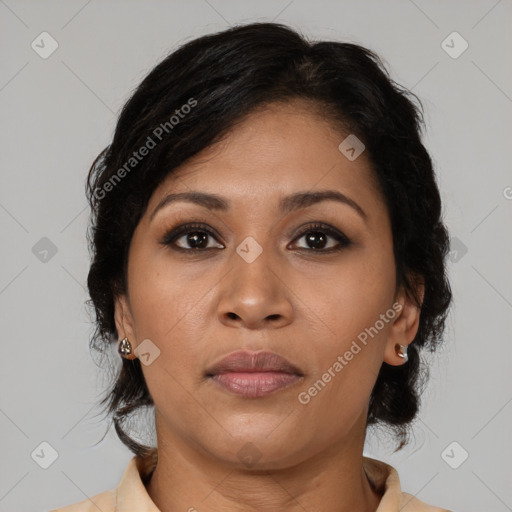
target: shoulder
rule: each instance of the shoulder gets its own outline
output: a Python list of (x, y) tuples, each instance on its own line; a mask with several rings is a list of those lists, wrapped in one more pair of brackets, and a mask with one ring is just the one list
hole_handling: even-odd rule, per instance
[(139, 458), (135, 456), (130, 460), (118, 485), (114, 488), (100, 493), (76, 503), (52, 510), (49, 512), (113, 512), (117, 510), (119, 512), (131, 512), (138, 509), (145, 510), (158, 510), (154, 505), (146, 490), (144, 482), (150, 477), (152, 471), (156, 466), (156, 455), (152, 451), (147, 457)]
[(114, 512), (116, 509), (116, 489), (112, 489), (100, 493), (92, 497), (73, 504), (68, 505), (63, 507), (51, 510), (48, 512), (98, 512), (99, 509), (103, 512)]
[(396, 469), (383, 461), (363, 456), (363, 466), (373, 489), (382, 494), (381, 502), (376, 512), (452, 512), (443, 508), (429, 505), (420, 500), (413, 495), (402, 491), (400, 479)]
[(407, 512), (452, 512), (448, 510), (427, 504), (410, 494), (402, 491), (400, 498), (400, 511)]

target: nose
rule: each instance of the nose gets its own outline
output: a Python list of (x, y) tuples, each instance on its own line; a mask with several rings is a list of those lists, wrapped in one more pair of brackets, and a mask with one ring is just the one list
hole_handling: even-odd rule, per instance
[(282, 327), (290, 323), (293, 319), (292, 290), (291, 283), (286, 283), (286, 273), (280, 266), (277, 258), (273, 258), (272, 251), (264, 249), (254, 260), (246, 259), (235, 252), (229, 263), (231, 269), (219, 285), (218, 316), (221, 322), (229, 326), (244, 326), (251, 329), (258, 329), (270, 326), (274, 328)]

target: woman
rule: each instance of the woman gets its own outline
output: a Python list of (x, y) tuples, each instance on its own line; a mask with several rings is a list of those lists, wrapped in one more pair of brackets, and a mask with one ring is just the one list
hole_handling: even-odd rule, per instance
[[(383, 424), (395, 432), (399, 449), (407, 442), (407, 428), (417, 414), (425, 370), (419, 360), (420, 350), (434, 350), (440, 343), (451, 295), (444, 268), (449, 246), (431, 160), (421, 141), (422, 114), (407, 96), (414, 96), (391, 80), (375, 53), (352, 43), (310, 42), (283, 24), (253, 23), (193, 40), (175, 51), (149, 73), (122, 110), (112, 143), (97, 157), (90, 171), (87, 191), (92, 211), (89, 241), (94, 256), (87, 281), (98, 325), (93, 339), (104, 352), (116, 341), (123, 364), (113, 388), (104, 399), (119, 437), (134, 454), (118, 487), (58, 511), (276, 511), (441, 511), (402, 491), (397, 471), (383, 462), (362, 456), (367, 426)], [(138, 408), (154, 405), (157, 449), (133, 440), (122, 424)]]

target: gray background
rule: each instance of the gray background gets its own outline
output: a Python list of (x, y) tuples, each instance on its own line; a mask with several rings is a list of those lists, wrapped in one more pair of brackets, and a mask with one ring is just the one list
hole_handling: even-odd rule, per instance
[[(85, 236), (88, 214), (84, 192), (84, 179), (94, 157), (110, 140), (118, 112), (133, 89), (150, 69), (179, 44), (206, 33), (221, 30), (233, 24), (260, 20), (285, 22), (313, 37), (360, 43), (382, 55), (394, 79), (424, 99), (428, 129), (424, 142), (434, 158), (444, 202), (445, 219), (453, 237), (450, 271), (455, 302), (448, 324), (445, 348), (433, 358), (432, 376), (410, 446), (394, 455), (390, 443), (382, 433), (370, 435), (364, 454), (388, 461), (398, 469), (404, 489), (427, 502), (462, 512), (512, 510), (510, 425), (512, 416), (511, 358), (512, 258), (511, 225), (512, 193), (511, 155), (512, 69), (511, 1), (289, 1), (242, 1), (196, 0), (187, 2), (141, 1), (0, 1), (1, 73), (0, 85), (1, 133), (1, 159), (0, 220), (2, 228), (0, 291), (2, 356), (0, 360), (0, 511), (41, 511), (84, 499), (116, 485), (132, 455), (111, 431), (96, 447), (106, 427), (94, 406), (107, 381), (89, 351), (88, 342), (92, 329), (85, 307), (88, 258)], [(30, 45), (45, 30), (58, 42), (58, 49), (44, 60)], [(470, 44), (467, 50), (455, 59), (441, 45), (454, 30)], [(58, 458), (45, 470), (30, 455), (46, 441), (58, 452)], [(49, 244), (48, 237), (58, 252), (42, 252)], [(446, 43), (460, 50), (460, 40)], [(461, 465), (464, 449), (470, 455)]]

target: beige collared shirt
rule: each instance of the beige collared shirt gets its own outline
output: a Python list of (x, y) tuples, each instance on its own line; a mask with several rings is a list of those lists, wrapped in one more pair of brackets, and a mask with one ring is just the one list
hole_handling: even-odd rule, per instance
[[(50, 511), (51, 512), (108, 512), (160, 512), (148, 494), (140, 474), (148, 468), (134, 456), (129, 463), (117, 487), (101, 493), (80, 502)], [(428, 505), (409, 494), (401, 491), (398, 473), (393, 467), (381, 461), (363, 456), (363, 465), (368, 477), (378, 491), (383, 493), (376, 512), (450, 512), (448, 510)], [(191, 505), (190, 510), (195, 510)]]

